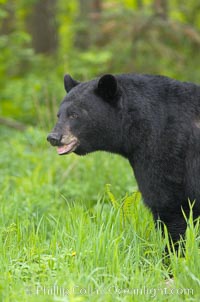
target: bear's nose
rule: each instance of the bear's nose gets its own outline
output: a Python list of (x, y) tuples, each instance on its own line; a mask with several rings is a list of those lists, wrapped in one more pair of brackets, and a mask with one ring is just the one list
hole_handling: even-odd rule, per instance
[(62, 143), (61, 142), (62, 135), (55, 133), (50, 133), (47, 137), (47, 141), (50, 142), (51, 145), (54, 146), (58, 146)]

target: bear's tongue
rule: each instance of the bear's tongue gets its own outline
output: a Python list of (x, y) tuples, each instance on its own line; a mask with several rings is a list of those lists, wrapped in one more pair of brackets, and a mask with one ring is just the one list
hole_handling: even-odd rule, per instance
[(57, 151), (59, 155), (64, 154), (70, 151), (72, 148), (73, 143), (70, 143), (70, 144), (57, 147)]

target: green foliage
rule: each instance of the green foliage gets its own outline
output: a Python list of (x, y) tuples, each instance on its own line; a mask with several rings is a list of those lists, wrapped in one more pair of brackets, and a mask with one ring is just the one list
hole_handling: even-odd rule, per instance
[(112, 204), (115, 209), (119, 209), (120, 207), (120, 205), (117, 201), (114, 195), (111, 191), (110, 188), (110, 184), (107, 184), (106, 187), (106, 192), (108, 196), (110, 201), (111, 201)]
[(113, 207), (117, 210), (119, 210), (121, 219), (122, 226), (124, 226), (124, 224), (128, 222), (129, 223), (132, 221), (130, 220), (135, 220), (134, 213), (135, 208), (138, 208), (139, 204), (141, 201), (141, 193), (138, 191), (135, 192), (130, 195), (126, 194), (126, 195), (123, 199), (123, 201), (119, 203), (110, 189), (110, 184), (107, 184), (106, 187), (106, 192)]
[(2, 27), (2, 31), (0, 33), (0, 50), (1, 54), (0, 59), (0, 89), (2, 88), (8, 78), (12, 78), (19, 75), (23, 76), (27, 71), (27, 66), (33, 63), (34, 55), (33, 50), (29, 46), (31, 38), (25, 29), (17, 26), (18, 20), (16, 16), (15, 16), (20, 8), (20, 1), (18, 8), (12, 1), (9, 4), (6, 0), (1, 2), (2, 6), (0, 10), (0, 26)]
[[(82, 52), (82, 53), (75, 52), (72, 56), (69, 65), (69, 69), (72, 70), (76, 77), (83, 80), (87, 80), (90, 78), (97, 77), (97, 75), (104, 73), (106, 73), (106, 69), (110, 62), (112, 58), (112, 54), (111, 51), (107, 50), (103, 50), (99, 53), (99, 49), (90, 49), (92, 50)], [(76, 60), (78, 56), (79, 60)]]
[(126, 219), (130, 221), (133, 215), (133, 207), (137, 207), (139, 203), (140, 201), (141, 203), (141, 193), (138, 191), (133, 193), (130, 196), (128, 195), (124, 198), (122, 206), (122, 210), (124, 219), (125, 221)]
[(25, 73), (27, 68), (26, 65), (31, 64), (34, 57), (33, 54), (33, 50), (24, 46), (30, 41), (30, 37), (24, 32), (17, 31), (19, 32), (14, 32), (9, 35), (4, 35), (0, 36), (0, 50), (1, 54), (0, 59), (0, 73), (1, 77), (0, 86), (4, 86), (2, 85), (5, 84), (5, 75), (12, 78), (20, 74), (24, 74)]

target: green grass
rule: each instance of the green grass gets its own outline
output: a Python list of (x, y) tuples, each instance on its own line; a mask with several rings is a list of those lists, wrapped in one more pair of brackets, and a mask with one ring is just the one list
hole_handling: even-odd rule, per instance
[[(122, 208), (113, 206), (112, 199), (106, 192), (106, 184), (111, 184), (110, 189), (118, 203), (122, 204), (125, 195), (137, 190), (132, 171), (128, 163), (122, 158), (104, 153), (97, 153), (84, 157), (78, 157), (74, 155), (59, 157), (54, 149), (46, 144), (46, 132), (30, 127), (26, 132), (22, 133), (0, 127), (0, 147), (0, 208), (0, 266), (1, 270), (0, 285), (0, 301), (22, 302), (27, 301), (68, 301), (72, 302), (85, 301), (161, 301), (200, 301), (200, 277), (199, 242), (198, 225), (195, 229), (191, 222), (187, 231), (186, 254), (184, 258), (171, 254), (168, 260), (163, 260), (163, 251), (168, 238), (162, 238), (160, 232), (155, 231), (151, 215), (140, 199), (131, 204), (131, 212), (125, 218), (122, 214)], [(174, 277), (173, 285), (167, 284), (172, 273)]]

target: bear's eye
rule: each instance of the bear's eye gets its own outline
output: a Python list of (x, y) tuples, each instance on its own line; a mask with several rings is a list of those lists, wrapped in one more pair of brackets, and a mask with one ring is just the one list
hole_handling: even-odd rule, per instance
[(69, 114), (69, 118), (72, 119), (77, 119), (78, 118), (78, 114), (74, 112), (73, 112)]

